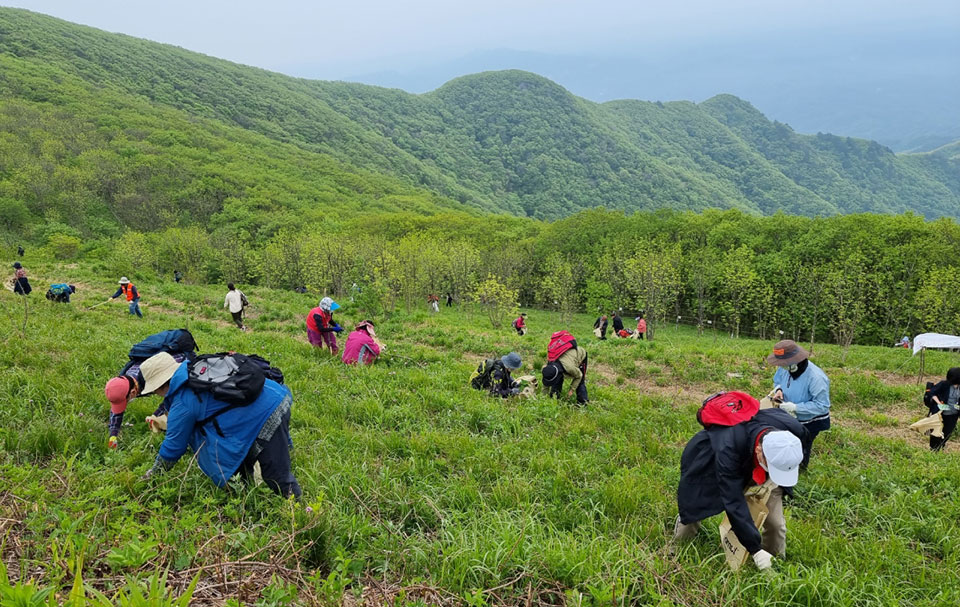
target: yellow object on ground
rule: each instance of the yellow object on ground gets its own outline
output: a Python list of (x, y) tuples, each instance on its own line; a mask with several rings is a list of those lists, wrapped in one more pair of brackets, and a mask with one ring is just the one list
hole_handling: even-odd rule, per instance
[(924, 418), (910, 425), (909, 428), (914, 430), (923, 435), (927, 435), (939, 438), (943, 438), (943, 428), (942, 411)]
[[(750, 555), (740, 542), (732, 528), (728, 517), (725, 513), (719, 527), (720, 537), (726, 560), (731, 569), (735, 571), (742, 567)], [(768, 514), (767, 503), (772, 491), (778, 486), (769, 480), (762, 485), (755, 485), (747, 488), (744, 493), (753, 521), (759, 531), (761, 530)]]

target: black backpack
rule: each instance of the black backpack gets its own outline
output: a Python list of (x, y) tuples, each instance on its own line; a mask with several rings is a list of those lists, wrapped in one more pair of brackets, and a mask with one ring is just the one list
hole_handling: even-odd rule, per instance
[(470, 382), (472, 387), (478, 390), (489, 389), (491, 381), (491, 376), (498, 363), (503, 364), (499, 359), (486, 359), (478, 365), (476, 372), (472, 376)]
[(195, 423), (202, 428), (207, 422), (213, 421), (217, 433), (223, 437), (223, 433), (215, 417), (236, 408), (247, 406), (255, 401), (260, 395), (267, 379), (283, 383), (283, 373), (260, 356), (225, 352), (199, 356), (189, 364), (187, 386), (194, 391), (209, 392), (216, 399), (227, 403), (229, 405)]

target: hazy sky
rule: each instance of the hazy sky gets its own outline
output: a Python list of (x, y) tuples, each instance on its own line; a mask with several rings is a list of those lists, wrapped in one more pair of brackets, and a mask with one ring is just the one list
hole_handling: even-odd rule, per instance
[(628, 53), (661, 46), (695, 45), (711, 39), (807, 28), (848, 30), (893, 27), (957, 26), (960, 31), (960, 0), (678, 0), (674, 1), (616, 0), (343, 0), (339, 2), (278, 0), (0, 0), (5, 3), (103, 29), (176, 45), (221, 58), (296, 75), (335, 78), (381, 69), (442, 60), (473, 52), (500, 48), (558, 53)]

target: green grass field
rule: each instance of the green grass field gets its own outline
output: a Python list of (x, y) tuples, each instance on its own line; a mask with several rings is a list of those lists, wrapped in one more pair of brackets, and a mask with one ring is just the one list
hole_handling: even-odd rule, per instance
[[(466, 309), (402, 312), (378, 320), (378, 335), (388, 345), (384, 361), (371, 368), (349, 368), (306, 343), (302, 319), (319, 297), (242, 286), (253, 304), (248, 334), (235, 330), (221, 307), (225, 288), (134, 280), (143, 293), (143, 321), (130, 316), (121, 301), (85, 310), (113, 293), (115, 279), (27, 258), (34, 287), (24, 331), (22, 300), (0, 290), (0, 534), (5, 575), (0, 572), (0, 604), (255, 605), (705, 605), (960, 606), (959, 448), (931, 455), (924, 439), (905, 428), (922, 415), (917, 359), (901, 349), (854, 346), (845, 356), (833, 345), (815, 345), (814, 359), (831, 376), (834, 428), (817, 439), (812, 463), (787, 506), (788, 554), (773, 576), (726, 570), (713, 521), (696, 540), (671, 557), (665, 548), (675, 513), (680, 451), (698, 428), (695, 411), (704, 395), (725, 389), (744, 389), (758, 396), (768, 390), (772, 371), (761, 363), (771, 344), (663, 326), (655, 342), (596, 341), (591, 334), (592, 317), (580, 316), (561, 326), (556, 314), (528, 309), (528, 336), (491, 328), (484, 314)], [(261, 354), (284, 371), (295, 398), (292, 426), (294, 467), (310, 508), (280, 500), (263, 487), (219, 490), (186, 458), (159, 480), (141, 481), (162, 439), (142, 422), (159, 401), (153, 396), (131, 403), (118, 450), (107, 449), (104, 382), (122, 366), (130, 346), (152, 332), (188, 326), (205, 352), (232, 350)], [(467, 379), (480, 358), (516, 349), (530, 374), (543, 365), (549, 333), (569, 327), (591, 354), (588, 407), (548, 399), (496, 400), (467, 388)], [(70, 277), (82, 287), (71, 306), (44, 301), (46, 286)], [(959, 362), (956, 354), (930, 353), (926, 359), (931, 380)], [(344, 300), (340, 322), (349, 328), (360, 319)]]

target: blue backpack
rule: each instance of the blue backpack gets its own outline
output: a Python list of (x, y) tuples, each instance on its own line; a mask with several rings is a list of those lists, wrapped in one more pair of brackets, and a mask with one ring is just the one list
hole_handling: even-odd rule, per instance
[(65, 294), (72, 293), (69, 285), (65, 283), (59, 283), (50, 285), (50, 292), (54, 295), (61, 295)]

